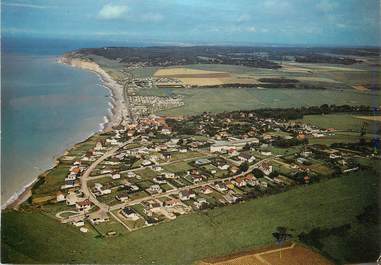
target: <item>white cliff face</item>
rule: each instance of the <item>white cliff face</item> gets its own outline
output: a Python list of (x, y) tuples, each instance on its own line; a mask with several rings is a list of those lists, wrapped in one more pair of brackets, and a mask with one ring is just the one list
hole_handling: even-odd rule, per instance
[(111, 91), (112, 96), (113, 100), (112, 105), (112, 115), (109, 120), (109, 122), (105, 125), (104, 130), (108, 130), (115, 126), (116, 126), (127, 120), (128, 113), (126, 104), (124, 96), (123, 86), (118, 83), (105, 71), (95, 62), (90, 62), (82, 60), (78, 58), (73, 58), (65, 56), (57, 60), (61, 63), (67, 64), (75, 67), (94, 72), (100, 77), (104, 86)]

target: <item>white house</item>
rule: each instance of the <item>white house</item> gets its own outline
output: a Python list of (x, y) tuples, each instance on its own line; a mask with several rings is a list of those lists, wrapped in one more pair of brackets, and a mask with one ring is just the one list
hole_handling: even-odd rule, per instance
[(58, 191), (56, 195), (56, 201), (58, 202), (65, 201), (66, 199), (66, 198), (64, 193), (60, 191)]
[(92, 202), (91, 204), (90, 200), (86, 199), (85, 200), (77, 202), (76, 203), (76, 207), (78, 211), (81, 211), (86, 212), (90, 210), (91, 208)]
[(114, 174), (110, 177), (115, 180), (116, 179), (120, 179), (121, 175), (120, 177), (120, 174)]

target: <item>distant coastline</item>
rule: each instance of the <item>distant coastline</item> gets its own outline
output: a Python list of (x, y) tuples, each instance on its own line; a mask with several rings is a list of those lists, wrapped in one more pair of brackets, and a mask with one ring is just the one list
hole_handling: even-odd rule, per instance
[[(123, 87), (114, 80), (97, 64), (93, 62), (88, 62), (75, 58), (71, 58), (64, 55), (59, 58), (57, 62), (92, 72), (98, 76), (102, 84), (101, 86), (110, 92), (109, 110), (107, 116), (104, 116), (104, 121), (100, 123), (100, 132), (106, 132), (112, 129), (112, 127), (120, 124), (123, 119), (123, 112), (125, 109), (123, 91)], [(1, 204), (1, 209), (18, 209), (20, 205), (31, 197), (33, 187), (43, 175), (56, 166), (57, 161), (56, 159), (55, 165), (46, 170), (35, 178), (28, 184), (23, 187), (6, 201), (7, 202)], [(85, 141), (98, 132), (93, 132), (83, 141)], [(74, 146), (71, 146), (64, 151), (63, 155)]]

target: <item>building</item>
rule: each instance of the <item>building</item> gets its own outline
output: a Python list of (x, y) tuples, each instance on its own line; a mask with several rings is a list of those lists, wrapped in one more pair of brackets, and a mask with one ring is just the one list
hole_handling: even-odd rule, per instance
[(180, 191), (179, 195), (179, 199), (183, 201), (188, 200), (192, 199), (190, 198), (194, 198), (196, 197), (195, 193), (192, 192), (194, 191), (188, 190), (183, 190), (185, 191)]
[(92, 203), (91, 202), (89, 199), (85, 199), (85, 200), (77, 202), (76, 203), (76, 207), (78, 211), (81, 211), (86, 212), (90, 210), (91, 208)]
[(195, 164), (199, 166), (210, 164), (212, 162), (208, 159), (199, 159), (195, 161)]
[(58, 191), (56, 195), (56, 201), (58, 202), (65, 201), (66, 199), (66, 198), (64, 193), (60, 191)]
[(122, 202), (124, 202), (128, 200), (129, 198), (128, 193), (126, 192), (122, 192), (124, 193), (121, 193), (115, 196), (116, 199)]
[(214, 144), (210, 146), (210, 152), (214, 153), (215, 152), (226, 152), (230, 149), (233, 149), (240, 150), (247, 144), (259, 144), (259, 140), (256, 138), (249, 138), (245, 139), (237, 139), (230, 141), (215, 141), (215, 143)]
[(121, 212), (123, 216), (127, 217), (125, 218), (133, 219), (135, 220), (139, 218), (139, 216), (137, 214), (133, 209), (129, 207), (124, 207), (126, 208), (123, 208)]
[(265, 161), (266, 162), (263, 162), (258, 165), (258, 169), (259, 169), (266, 175), (268, 175), (272, 173), (272, 170), (273, 168), (271, 164)]

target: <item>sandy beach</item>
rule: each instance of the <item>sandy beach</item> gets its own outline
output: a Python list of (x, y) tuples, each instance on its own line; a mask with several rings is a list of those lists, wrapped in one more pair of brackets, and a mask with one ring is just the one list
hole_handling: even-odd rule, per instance
[(104, 87), (111, 92), (112, 101), (110, 102), (111, 108), (111, 115), (105, 118), (105, 123), (103, 126), (103, 131), (110, 130), (114, 126), (121, 124), (128, 112), (125, 104), (123, 86), (115, 81), (107, 72), (102, 69), (99, 65), (94, 62), (90, 62), (86, 61), (76, 58), (72, 58), (67, 56), (62, 56), (58, 61), (58, 62), (89, 71), (96, 73), (102, 81)]

